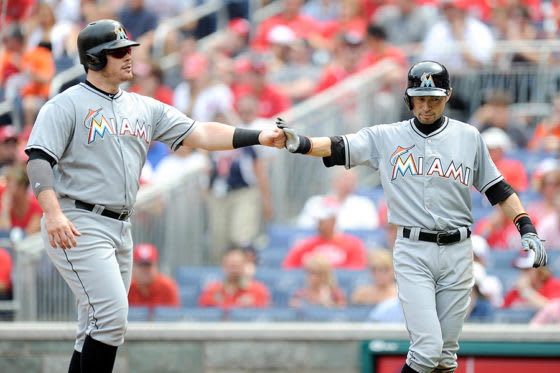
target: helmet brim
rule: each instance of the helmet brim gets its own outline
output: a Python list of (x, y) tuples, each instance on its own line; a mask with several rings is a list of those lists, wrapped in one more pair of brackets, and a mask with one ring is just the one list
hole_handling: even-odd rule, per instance
[(440, 88), (431, 88), (425, 87), (427, 88), (408, 88), (405, 93), (409, 96), (413, 97), (430, 96), (443, 97), (448, 96), (449, 92), (447, 90)]
[(112, 50), (121, 48), (138, 46), (141, 44), (139, 43), (131, 40), (123, 39), (118, 39), (120, 40), (115, 40), (108, 43), (105, 43), (95, 47), (87, 51), (87, 53), (96, 54), (97, 54), (105, 50)]

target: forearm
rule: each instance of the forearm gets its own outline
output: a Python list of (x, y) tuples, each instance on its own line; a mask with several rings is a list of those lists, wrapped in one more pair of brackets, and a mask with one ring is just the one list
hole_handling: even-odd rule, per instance
[(331, 139), (328, 137), (316, 137), (310, 139), (312, 143), (312, 147), (311, 151), (307, 154), (312, 156), (319, 157), (327, 157), (331, 155)]
[(512, 194), (504, 200), (498, 203), (499, 206), (506, 215), (512, 220), (520, 214), (525, 213), (525, 209), (522, 204), (517, 194)]
[(191, 134), (184, 139), (182, 144), (189, 147), (205, 149), (210, 151), (219, 150), (226, 150), (233, 149), (233, 136), (235, 129), (235, 127), (216, 122), (199, 122), (198, 124)]
[(44, 190), (40, 192), (37, 196), (37, 200), (43, 211), (47, 215), (61, 213), (62, 211), (55, 192), (51, 189), (47, 189), (49, 190)]

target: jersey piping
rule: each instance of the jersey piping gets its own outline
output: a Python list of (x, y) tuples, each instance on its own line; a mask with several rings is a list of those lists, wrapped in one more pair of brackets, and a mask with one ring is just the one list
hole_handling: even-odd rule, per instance
[(444, 118), (444, 122), (441, 126), (441, 127), (429, 134), (424, 134), (418, 130), (414, 124), (414, 119), (410, 119), (409, 121), (410, 125), (415, 133), (417, 133), (420, 137), (425, 138), (427, 138), (435, 136), (440, 133), (444, 131), (447, 127), (449, 123), (449, 118), (445, 117)]

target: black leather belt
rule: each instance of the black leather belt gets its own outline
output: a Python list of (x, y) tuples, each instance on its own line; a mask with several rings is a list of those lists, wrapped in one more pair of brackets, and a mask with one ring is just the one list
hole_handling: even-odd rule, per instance
[[(121, 212), (116, 212), (105, 209), (103, 209), (99, 214), (103, 216), (109, 217), (118, 220), (125, 220), (129, 218), (132, 213), (132, 210), (124, 210)], [(81, 209), (89, 211), (94, 211), (95, 205), (84, 202), (79, 200), (75, 200), (75, 207)]]
[[(452, 231), (443, 231), (435, 233), (426, 232), (420, 231), (419, 233), (418, 240), (437, 243), (439, 245), (443, 245), (455, 243), (461, 241), (461, 234), (459, 230)], [(410, 238), (411, 232), (410, 228), (403, 228), (403, 237)], [(467, 228), (467, 238), (470, 237), (471, 233), (470, 229)]]

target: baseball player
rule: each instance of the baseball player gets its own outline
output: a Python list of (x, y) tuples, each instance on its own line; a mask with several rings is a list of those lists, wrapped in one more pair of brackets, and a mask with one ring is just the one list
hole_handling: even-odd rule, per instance
[(138, 191), (140, 174), (151, 141), (162, 141), (174, 151), (182, 145), (210, 150), (230, 149), (259, 144), (281, 148), (285, 145), (285, 133), (277, 128), (260, 131), (245, 130), (214, 122), (199, 122), (187, 117), (176, 109), (151, 98), (123, 91), (118, 85), (133, 78), (131, 48), (140, 44), (128, 39), (126, 31), (121, 23), (111, 20), (100, 20), (89, 24), (80, 31), (77, 41), (80, 59), (87, 73), (87, 80), (54, 97), (41, 108), (27, 144), (28, 170), (33, 190), (44, 212), (41, 224), (44, 243), (48, 254), (76, 297), (78, 329), (69, 372), (111, 372), (116, 355), (117, 347), (122, 344), (127, 324), (128, 303), (127, 298), (131, 277), (132, 251), (131, 223), (129, 219)]
[(412, 66), (408, 74), (408, 86), (404, 96), (407, 106), (415, 116), (410, 120), (389, 124), (382, 124), (364, 128), (357, 133), (341, 136), (308, 138), (297, 134), (279, 118), (276, 123), (287, 135), (286, 147), (291, 152), (321, 157), (326, 166), (342, 165), (348, 168), (363, 165), (379, 170), (388, 208), (388, 221), (399, 227), (394, 249), (394, 267), (399, 296), (411, 342), (403, 372), (453, 372), (457, 367), (456, 357), (459, 335), (465, 318), (473, 284), (471, 234), (470, 227), (473, 222), (471, 211), (471, 187), (485, 194), (493, 205), (498, 205), (513, 221), (519, 230), (523, 249), (534, 251), (534, 267), (546, 265), (547, 255), (535, 228), (516, 194), (496, 168), (478, 131), (474, 127), (442, 115), (452, 91), (447, 70), (443, 65), (432, 61), (422, 61)]

